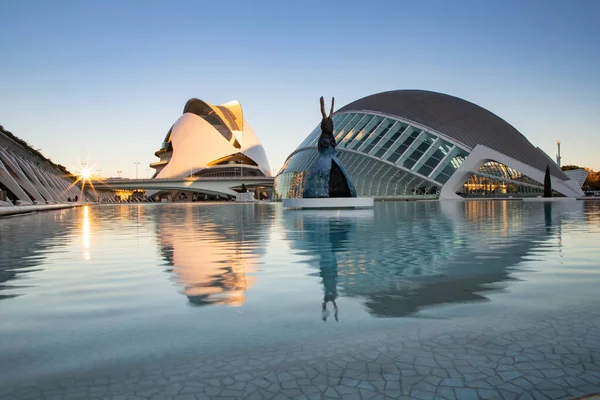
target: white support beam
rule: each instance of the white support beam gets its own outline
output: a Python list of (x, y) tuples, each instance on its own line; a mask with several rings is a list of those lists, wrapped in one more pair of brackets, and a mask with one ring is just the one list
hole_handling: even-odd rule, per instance
[[(489, 161), (495, 161), (503, 164), (539, 182), (544, 182), (545, 172), (483, 145), (477, 145), (461, 165), (450, 178), (442, 188), (440, 195), (440, 199), (463, 199), (455, 193), (460, 189), (467, 180), (472, 176), (474, 171), (478, 171), (483, 164)], [(582, 190), (575, 181), (571, 180), (564, 181), (551, 175), (552, 189), (565, 196), (570, 197), (579, 197), (584, 195)]]

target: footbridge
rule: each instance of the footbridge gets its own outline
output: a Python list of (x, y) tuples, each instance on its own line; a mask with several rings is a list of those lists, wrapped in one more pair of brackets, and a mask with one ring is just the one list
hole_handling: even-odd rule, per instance
[(238, 176), (240, 177), (189, 177), (158, 179), (105, 179), (94, 182), (97, 190), (133, 190), (156, 191), (173, 191), (196, 192), (234, 196), (239, 192), (233, 189), (240, 189), (243, 183), (248, 189), (263, 188), (272, 191), (274, 178), (270, 177)]

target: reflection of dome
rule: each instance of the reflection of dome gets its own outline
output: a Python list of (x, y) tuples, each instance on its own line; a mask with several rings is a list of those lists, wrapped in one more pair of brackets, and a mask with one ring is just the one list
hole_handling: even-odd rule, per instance
[[(486, 294), (501, 289), (511, 280), (511, 268), (518, 264), (550, 235), (548, 228), (563, 218), (564, 207), (554, 206), (554, 217), (550, 203), (547, 208), (533, 208), (524, 212), (518, 202), (388, 202), (379, 204), (372, 218), (355, 218), (338, 214), (284, 213), (287, 229), (285, 235), (290, 247), (308, 257), (307, 263), (324, 277), (329, 270), (335, 270), (335, 283), (322, 281), (326, 292), (333, 286), (340, 296), (360, 298), (373, 315), (384, 317), (408, 315), (426, 307), (448, 303), (486, 300)], [(582, 202), (570, 202), (576, 210)]]
[[(444, 198), (479, 197), (537, 196), (542, 194), (546, 165), (550, 167), (553, 189), (564, 196), (579, 196), (584, 195), (575, 182), (569, 179), (545, 153), (531, 144), (522, 134), (501, 118), (477, 105), (450, 95), (420, 90), (397, 90), (371, 95), (355, 101), (339, 109), (333, 117), (337, 156), (346, 168), (359, 196), (384, 198), (388, 197), (437, 196)], [(275, 193), (279, 198), (300, 197), (309, 167), (317, 155), (317, 142), (321, 133), (318, 125), (288, 158), (275, 181)]]
[(270, 176), (270, 169), (264, 149), (254, 131), (243, 118), (242, 108), (239, 102), (233, 101), (216, 106), (198, 99), (191, 99), (185, 105), (182, 116), (177, 120), (166, 135), (162, 148), (154, 154), (161, 160), (150, 165), (156, 170), (155, 178), (167, 178), (187, 176), (191, 174), (198, 176), (224, 176), (240, 174), (234, 166), (244, 165), (243, 174), (251, 176)]

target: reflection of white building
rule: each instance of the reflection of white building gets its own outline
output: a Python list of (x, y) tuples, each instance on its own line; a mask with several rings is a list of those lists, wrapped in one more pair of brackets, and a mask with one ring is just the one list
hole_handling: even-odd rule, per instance
[(169, 272), (191, 304), (198, 306), (217, 304), (226, 304), (232, 306), (241, 306), (246, 300), (246, 292), (254, 283), (254, 277), (248, 274), (254, 271), (265, 251), (268, 232), (262, 229), (261, 221), (272, 219), (273, 208), (267, 206), (233, 207), (226, 206), (209, 208), (199, 207), (181, 207), (173, 206), (166, 212), (159, 213), (156, 223), (157, 233), (162, 255), (170, 267)]
[(161, 159), (149, 165), (156, 170), (153, 178), (170, 178), (190, 176), (205, 177), (256, 176), (271, 176), (270, 167), (263, 147), (255, 133), (244, 119), (241, 105), (236, 100), (217, 106), (195, 98), (186, 103), (181, 117), (176, 121), (167, 134), (161, 148), (154, 154)]

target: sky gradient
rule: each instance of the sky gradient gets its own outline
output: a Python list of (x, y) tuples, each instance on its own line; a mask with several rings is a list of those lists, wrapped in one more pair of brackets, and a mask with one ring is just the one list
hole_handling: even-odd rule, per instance
[(308, 1), (299, 2), (237, 1), (219, 2), (179, 1), (24, 1), (0, 2), (3, 21), (0, 39), (0, 124), (56, 162), (75, 172), (86, 159), (102, 176), (113, 177), (122, 169), (124, 177), (136, 177), (135, 161), (140, 161), (139, 177), (145, 177), (168, 129), (179, 117), (188, 98), (196, 97), (217, 104), (236, 99), (242, 103), (245, 117), (263, 143), (272, 168), (279, 169), (287, 157), (320, 121), (318, 98), (336, 96), (336, 109), (361, 97), (386, 90), (425, 89), (454, 95), (476, 103), (503, 118), (554, 158), (557, 139), (561, 139), (563, 163), (600, 169), (600, 2), (595, 0), (553, 1), (395, 1), (346, 2)]

